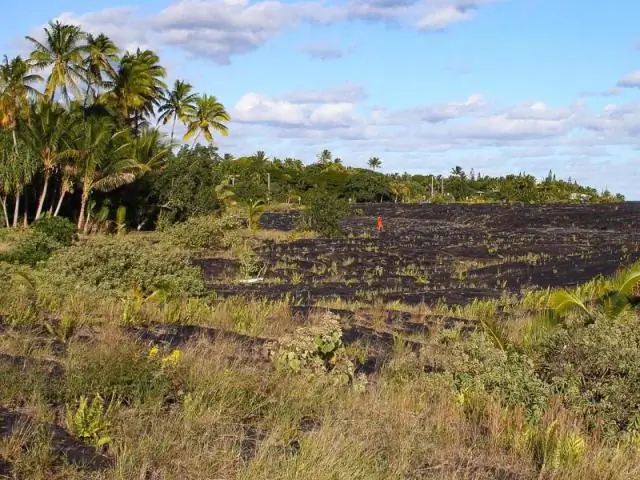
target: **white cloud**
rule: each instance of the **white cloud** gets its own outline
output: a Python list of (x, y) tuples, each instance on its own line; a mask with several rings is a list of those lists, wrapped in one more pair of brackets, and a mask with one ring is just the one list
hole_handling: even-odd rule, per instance
[(419, 106), (411, 109), (393, 110), (378, 108), (365, 108), (363, 102), (365, 95), (360, 87), (352, 85), (342, 85), (324, 90), (300, 91), (276, 98), (252, 92), (241, 97), (232, 109), (234, 119), (255, 129), (270, 128), (273, 135), (295, 139), (313, 138), (315, 142), (345, 141), (366, 143), (372, 151), (381, 148), (387, 151), (419, 151), (469, 149), (491, 146), (500, 147), (554, 148), (558, 147), (579, 148), (583, 155), (596, 152), (595, 148), (610, 146), (640, 145), (640, 105), (634, 103), (609, 105), (599, 110), (590, 109), (586, 103), (577, 102), (565, 107), (552, 107), (540, 101), (527, 102), (504, 107), (493, 105), (478, 94), (471, 95), (466, 100)]
[(365, 97), (361, 87), (353, 85), (343, 85), (326, 90), (314, 90), (293, 92), (285, 97), (281, 98), (270, 98), (266, 96), (251, 92), (244, 95), (238, 100), (232, 110), (232, 118), (237, 122), (253, 124), (261, 124), (286, 128), (312, 128), (329, 129), (339, 127), (347, 127), (356, 121), (355, 111), (356, 103)]
[(640, 88), (640, 71), (636, 71), (631, 73), (630, 73), (618, 81), (617, 86), (621, 88)]
[[(137, 7), (116, 7), (78, 15), (70, 12), (64, 12), (53, 19), (68, 24), (80, 25), (86, 32), (94, 34), (103, 33), (107, 35), (119, 46), (124, 50), (132, 51), (138, 48), (149, 48), (152, 39), (148, 36), (149, 26), (149, 20), (139, 16)], [(37, 33), (42, 36), (42, 29)]]
[[(424, 30), (441, 30), (454, 24), (472, 19), (476, 9), (485, 4), (492, 3), (499, 0), (356, 0), (334, 2), (319, 0), (308, 0), (300, 2), (287, 2), (283, 0), (175, 0), (160, 12), (142, 17), (136, 7), (120, 7), (82, 14), (67, 12), (57, 16), (60, 21), (77, 24), (89, 31), (100, 31), (106, 33), (126, 49), (133, 49), (139, 46), (173, 46), (193, 55), (207, 57), (220, 64), (228, 64), (233, 56), (247, 53), (258, 48), (285, 30), (294, 28), (302, 23), (327, 24), (352, 21), (393, 22), (406, 27)], [(315, 43), (303, 47), (303, 51), (309, 55), (320, 59), (337, 58), (345, 53), (342, 49), (328, 44)]]

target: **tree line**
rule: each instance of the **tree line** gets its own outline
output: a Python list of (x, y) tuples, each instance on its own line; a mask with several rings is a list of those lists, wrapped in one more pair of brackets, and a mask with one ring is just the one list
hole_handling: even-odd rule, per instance
[[(106, 34), (92, 35), (81, 30), (78, 26), (51, 22), (44, 30), (42, 39), (26, 36), (32, 48), (29, 58), (4, 56), (0, 69), (0, 198), (5, 226), (15, 226), (39, 219), (45, 213), (74, 217), (80, 229), (88, 230), (95, 207), (95, 196), (116, 190), (162, 168), (170, 155), (178, 122), (187, 127), (182, 141), (196, 143), (201, 139), (212, 143), (214, 134), (227, 135), (230, 117), (224, 106), (213, 96), (195, 93), (189, 83), (178, 80), (170, 87), (165, 83), (166, 71), (156, 53), (149, 49), (123, 52)], [(159, 124), (172, 125), (169, 140), (158, 128)]]
[[(390, 202), (501, 201), (505, 202), (622, 201), (623, 197), (580, 185), (570, 180), (557, 180), (552, 173), (542, 181), (525, 174), (492, 177), (454, 167), (448, 175), (381, 174), (382, 159), (371, 156), (367, 168), (350, 167), (325, 148), (311, 165), (298, 159), (269, 157), (264, 151), (236, 158), (219, 152), (213, 136), (228, 134), (229, 113), (215, 96), (196, 93), (188, 81), (176, 80), (171, 86), (166, 83), (167, 74), (157, 54), (150, 49), (123, 52), (107, 35), (87, 33), (77, 26), (53, 22), (44, 28), (42, 39), (26, 37), (32, 49), (28, 58), (5, 56), (0, 66), (0, 201), (4, 226), (26, 225), (46, 214), (73, 219), (85, 233), (116, 216), (137, 228), (154, 228), (158, 222), (169, 223), (219, 209), (223, 200), (252, 205), (259, 201), (298, 204), (311, 189), (353, 202)], [(176, 132), (181, 125), (185, 133), (177, 137)]]

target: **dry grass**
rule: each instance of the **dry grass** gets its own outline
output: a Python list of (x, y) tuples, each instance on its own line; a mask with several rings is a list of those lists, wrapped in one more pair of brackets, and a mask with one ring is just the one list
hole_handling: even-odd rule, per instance
[[(633, 435), (605, 438), (596, 430), (589, 430), (578, 412), (549, 395), (543, 415), (534, 419), (507, 394), (491, 393), (489, 385), (497, 384), (520, 390), (528, 370), (517, 370), (513, 358), (495, 348), (482, 332), (468, 333), (429, 321), (430, 316), (441, 315), (477, 321), (494, 319), (500, 302), (511, 320), (502, 326), (509, 345), (520, 346), (528, 333), (532, 305), (543, 304), (549, 293), (530, 293), (521, 301), (509, 296), (499, 301), (475, 302), (464, 307), (326, 302), (322, 306), (351, 311), (350, 326), (367, 327), (368, 340), (356, 339), (347, 345), (346, 355), (360, 366), (374, 359), (377, 367), (367, 371), (365, 389), (338, 383), (329, 373), (290, 373), (277, 368), (268, 355), (276, 341), (299, 327), (321, 323), (322, 311), (304, 318), (293, 314), (289, 303), (255, 298), (175, 298), (146, 305), (124, 325), (125, 298), (83, 287), (71, 292), (53, 290), (42, 274), (29, 296), (10, 282), (0, 290), (0, 313), (3, 317), (0, 346), (0, 468), (6, 463), (7, 478), (124, 479), (367, 479), (631, 479), (640, 477), (640, 437)], [(73, 407), (81, 395), (115, 394), (119, 401), (109, 425), (111, 443), (96, 449), (77, 439), (72, 441), (109, 462), (99, 467), (69, 461), (53, 432), (68, 431), (63, 415), (68, 405)], [(402, 333), (402, 324), (386, 323), (382, 319), (391, 311), (401, 310), (426, 319), (426, 333)], [(45, 322), (62, 318), (75, 318), (75, 329), (62, 338), (45, 329)], [(601, 282), (581, 289), (593, 293), (605, 288)], [(175, 362), (164, 362), (178, 349)], [(19, 419), (9, 426), (9, 417)]]

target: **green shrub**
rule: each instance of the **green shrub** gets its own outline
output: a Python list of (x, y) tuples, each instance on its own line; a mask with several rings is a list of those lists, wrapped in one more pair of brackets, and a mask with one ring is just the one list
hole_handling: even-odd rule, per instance
[(347, 201), (336, 196), (326, 190), (321, 190), (315, 189), (308, 192), (304, 197), (303, 201), (305, 208), (298, 221), (298, 228), (303, 229), (309, 229), (315, 231), (324, 236), (333, 237), (342, 235), (341, 221), (349, 214), (349, 206)]
[(616, 319), (598, 318), (594, 324), (587, 326), (578, 324), (571, 328), (562, 328), (555, 332), (547, 342), (543, 356), (538, 367), (541, 373), (554, 388), (564, 399), (566, 405), (584, 415), (588, 428), (603, 428), (607, 434), (612, 435), (622, 432), (640, 433), (640, 339), (636, 315), (630, 314)]
[(107, 237), (97, 236), (89, 238), (53, 255), (46, 264), (47, 272), (51, 280), (62, 285), (75, 284), (83, 284), (106, 290), (112, 290), (123, 293), (137, 287), (144, 293), (149, 293), (157, 288), (162, 288), (171, 294), (199, 295), (205, 292), (201, 269), (192, 264), (188, 252), (164, 241), (157, 241), (153, 236), (141, 235), (127, 235)]
[(225, 239), (225, 232), (239, 228), (239, 222), (235, 217), (214, 215), (193, 216), (184, 222), (172, 225), (163, 231), (171, 243), (192, 250), (224, 248), (228, 245)]
[(444, 371), (453, 375), (456, 390), (463, 396), (467, 395), (476, 396), (486, 394), (491, 395), (507, 406), (521, 406), (529, 420), (539, 420), (547, 409), (551, 392), (550, 388), (537, 374), (532, 364), (526, 356), (514, 352), (506, 353), (495, 347), (482, 333), (472, 335), (464, 341), (454, 340), (444, 334), (435, 352), (428, 355), (435, 364), (435, 371)]
[(31, 227), (35, 232), (39, 232), (49, 237), (64, 246), (70, 246), (77, 237), (77, 226), (64, 217), (44, 216), (32, 223)]
[(337, 316), (328, 313), (322, 318), (320, 323), (311, 327), (300, 327), (291, 335), (285, 337), (280, 340), (278, 350), (272, 355), (277, 367), (282, 370), (293, 373), (300, 373), (304, 372), (315, 374), (329, 373), (340, 384), (353, 383), (354, 388), (361, 389), (364, 385), (361, 380), (354, 377), (354, 365), (348, 357), (342, 341), (342, 331)]
[(50, 257), (52, 253), (66, 246), (70, 246), (77, 237), (77, 230), (74, 224), (63, 218), (46, 216), (41, 218), (33, 223), (31, 227), (16, 247), (8, 252), (0, 255), (0, 261), (4, 261), (9, 263), (34, 266), (41, 262), (45, 261)]
[(94, 396), (90, 404), (88, 398), (84, 395), (79, 398), (77, 407), (73, 408), (66, 404), (65, 419), (67, 427), (72, 434), (77, 438), (87, 441), (98, 447), (104, 446), (112, 441), (109, 432), (111, 425), (110, 417), (112, 416), (114, 408), (116, 404), (114, 396), (106, 406), (103, 398), (99, 394)]
[(58, 242), (53, 238), (42, 232), (32, 230), (27, 234), (22, 242), (14, 249), (4, 254), (0, 255), (0, 261), (4, 261), (9, 263), (34, 266), (41, 262), (46, 261), (54, 251), (61, 249), (64, 245)]

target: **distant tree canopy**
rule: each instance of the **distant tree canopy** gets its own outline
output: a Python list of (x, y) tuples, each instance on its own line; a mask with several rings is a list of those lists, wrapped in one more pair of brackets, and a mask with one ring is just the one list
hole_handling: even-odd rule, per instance
[[(96, 225), (119, 219), (136, 228), (153, 228), (159, 220), (171, 223), (216, 210), (231, 201), (247, 206), (263, 201), (297, 203), (312, 190), (322, 191), (341, 202), (497, 201), (514, 202), (622, 201), (623, 197), (555, 178), (552, 172), (542, 181), (524, 174), (496, 178), (464, 171), (460, 166), (452, 167), (448, 176), (379, 173), (384, 161), (374, 155), (367, 160), (368, 169), (351, 167), (327, 149), (320, 150), (314, 163), (306, 165), (300, 159), (271, 157), (264, 151), (238, 158), (218, 152), (214, 137), (228, 135), (229, 114), (215, 96), (195, 93), (191, 84), (178, 79), (171, 85), (165, 84), (166, 72), (157, 54), (149, 49), (123, 53), (106, 35), (90, 35), (76, 26), (54, 22), (45, 27), (42, 38), (26, 37), (33, 49), (28, 58), (5, 56), (0, 65), (0, 223), (8, 227), (28, 224), (47, 214), (72, 219), (84, 232), (95, 231)], [(166, 135), (156, 127), (165, 124)]]

